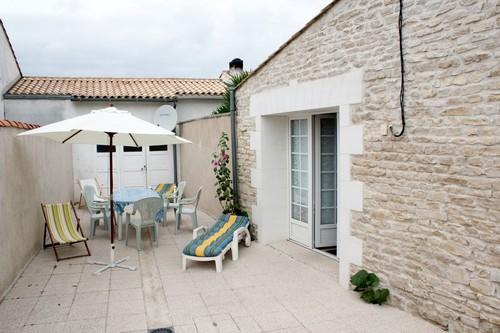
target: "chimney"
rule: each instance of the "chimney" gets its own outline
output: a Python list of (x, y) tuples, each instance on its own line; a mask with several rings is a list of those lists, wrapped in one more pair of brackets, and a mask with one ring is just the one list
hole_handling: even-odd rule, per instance
[(232, 71), (236, 71), (240, 72), (243, 71), (243, 60), (239, 58), (235, 58), (230, 62), (229, 63), (229, 70)]
[(229, 62), (229, 69), (227, 70), (222, 71), (222, 72), (219, 77), (220, 79), (226, 83), (232, 82), (231, 81), (232, 77), (239, 74), (244, 71), (243, 70), (243, 60), (239, 58), (235, 58)]

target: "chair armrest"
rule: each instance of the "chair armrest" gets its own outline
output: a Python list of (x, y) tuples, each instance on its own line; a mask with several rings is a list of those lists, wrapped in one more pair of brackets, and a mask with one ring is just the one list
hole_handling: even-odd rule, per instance
[(194, 229), (193, 232), (193, 239), (195, 239), (199, 236), (199, 232), (201, 231), (206, 232), (207, 229), (206, 226), (201, 226), (199, 227)]
[(183, 205), (190, 204), (194, 204), (196, 202), (196, 198), (188, 198), (186, 199), (182, 199), (178, 201), (178, 203)]

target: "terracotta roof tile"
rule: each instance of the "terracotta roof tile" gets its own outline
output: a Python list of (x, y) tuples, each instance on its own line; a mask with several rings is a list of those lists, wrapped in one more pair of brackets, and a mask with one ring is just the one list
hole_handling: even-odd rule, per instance
[(5, 95), (6, 98), (12, 97), (35, 96), (53, 96), (87, 100), (98, 99), (120, 99), (127, 100), (148, 99), (146, 100), (156, 99), (160, 100), (169, 99), (180, 96), (223, 96), (226, 86), (220, 79), (189, 79), (167, 78), (107, 78), (45, 77), (22, 77)]
[(17, 121), (7, 120), (0, 120), (0, 127), (6, 127), (22, 129), (28, 129), (26, 130), (37, 128), (41, 126), (34, 124), (29, 124)]

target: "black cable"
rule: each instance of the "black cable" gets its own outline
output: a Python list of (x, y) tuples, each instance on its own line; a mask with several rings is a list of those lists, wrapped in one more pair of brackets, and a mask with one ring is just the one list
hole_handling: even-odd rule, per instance
[(398, 23), (399, 35), (399, 42), (400, 58), (401, 78), (400, 101), (402, 128), (400, 133), (395, 134), (392, 125), (390, 126), (390, 130), (393, 136), (397, 137), (401, 137), (405, 131), (405, 127), (406, 123), (405, 123), (404, 100), (404, 95), (405, 91), (404, 84), (404, 79), (405, 69), (404, 65), (403, 46), (402, 34), (403, 22), (403, 0), (400, 0), (399, 17)]

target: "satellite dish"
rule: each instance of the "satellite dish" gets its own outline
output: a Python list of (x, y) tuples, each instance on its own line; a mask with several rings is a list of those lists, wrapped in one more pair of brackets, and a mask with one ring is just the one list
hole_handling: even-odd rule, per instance
[(163, 105), (158, 108), (155, 113), (154, 118), (154, 123), (158, 126), (171, 131), (174, 130), (177, 123), (177, 112), (172, 106), (168, 105)]

